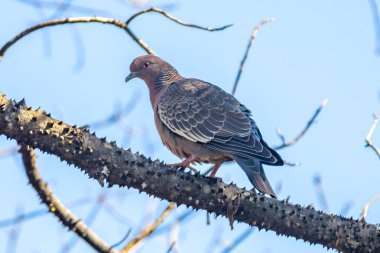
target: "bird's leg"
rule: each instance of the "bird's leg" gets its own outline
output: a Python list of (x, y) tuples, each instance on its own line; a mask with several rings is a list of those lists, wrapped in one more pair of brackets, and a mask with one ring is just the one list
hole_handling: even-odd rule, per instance
[(215, 163), (215, 164), (209, 176), (209, 177), (214, 178), (218, 170), (222, 164), (223, 163)]
[(186, 158), (186, 159), (179, 163), (169, 164), (168, 166), (175, 168), (186, 169), (184, 168), (189, 168), (193, 173), (198, 174), (199, 172), (189, 165), (196, 160), (195, 156), (190, 156)]

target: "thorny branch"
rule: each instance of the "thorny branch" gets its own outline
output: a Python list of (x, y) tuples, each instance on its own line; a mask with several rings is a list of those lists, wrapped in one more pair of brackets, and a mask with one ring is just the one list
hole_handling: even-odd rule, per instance
[(378, 123), (378, 117), (375, 115), (373, 115), (374, 118), (373, 123), (368, 133), (365, 138), (366, 146), (372, 148), (374, 151), (378, 156), (380, 159), (380, 150), (372, 143), (371, 139), (375, 129)]
[(149, 236), (163, 221), (166, 217), (176, 206), (176, 204), (174, 203), (170, 203), (165, 209), (155, 222), (142, 231), (131, 241), (121, 250), (121, 253), (126, 253), (130, 251), (133, 248), (141, 241), (145, 238)]
[(116, 185), (136, 188), (149, 194), (178, 204), (190, 206), (196, 210), (201, 209), (226, 217), (229, 202), (240, 195), (240, 204), (234, 216), (235, 221), (242, 222), (259, 228), (274, 231), (278, 234), (295, 237), (314, 244), (316, 243), (345, 252), (380, 252), (380, 229), (376, 226), (362, 221), (350, 219), (335, 215), (329, 215), (310, 207), (304, 207), (273, 199), (239, 188), (232, 184), (228, 185), (217, 179), (176, 171), (159, 160), (154, 161), (142, 155), (117, 147), (115, 142), (108, 143), (105, 138), (100, 139), (86, 131), (56, 120), (43, 111), (29, 109), (23, 100), (17, 103), (8, 99), (4, 95), (0, 95), (0, 134), (16, 140), (21, 145), (27, 145), (55, 155), (69, 163), (73, 164), (103, 185), (105, 181), (109, 186)]
[(293, 145), (297, 142), (304, 136), (311, 126), (315, 123), (318, 116), (324, 107), (327, 105), (328, 101), (327, 99), (324, 99), (321, 104), (314, 113), (312, 117), (310, 118), (305, 127), (293, 140), (287, 141), (286, 141), (284, 136), (279, 129), (277, 132), (277, 133), (282, 142), (282, 144), (274, 147), (275, 150), (279, 150)]
[(93, 248), (99, 252), (108, 253), (117, 253), (117, 251), (111, 248), (106, 244), (79, 219), (72, 214), (60, 201), (50, 190), (45, 182), (41, 179), (36, 163), (36, 156), (34, 150), (28, 146), (22, 145), (20, 151), (25, 168), (26, 173), (28, 177), (30, 183), (34, 188), (38, 194), (43, 203), (48, 207), (50, 212), (54, 213), (63, 224), (92, 246)]

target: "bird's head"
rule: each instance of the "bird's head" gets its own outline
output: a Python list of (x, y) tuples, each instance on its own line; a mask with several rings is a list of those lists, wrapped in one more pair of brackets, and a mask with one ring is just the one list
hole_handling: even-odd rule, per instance
[(130, 69), (131, 73), (127, 76), (125, 81), (127, 82), (136, 77), (140, 78), (146, 82), (148, 86), (165, 83), (170, 81), (174, 81), (179, 75), (175, 69), (175, 68), (165, 61), (156, 56), (152, 55), (144, 55), (136, 58), (131, 62)]

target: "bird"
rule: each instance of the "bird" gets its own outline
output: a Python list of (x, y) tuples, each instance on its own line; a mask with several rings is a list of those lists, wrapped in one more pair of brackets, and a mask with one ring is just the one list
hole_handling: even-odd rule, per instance
[(191, 164), (200, 163), (211, 163), (213, 167), (209, 177), (215, 177), (219, 168), (224, 162), (235, 161), (243, 170), (254, 187), (261, 193), (277, 198), (264, 172), (263, 165), (282, 166), (284, 162), (279, 154), (265, 142), (256, 123), (252, 118), (251, 111), (241, 103), (232, 95), (215, 85), (195, 78), (188, 78), (181, 76), (177, 70), (169, 63), (154, 55), (143, 55), (134, 59), (130, 65), (130, 73), (125, 80), (127, 82), (134, 78), (142, 79), (148, 87), (151, 105), (154, 113), (154, 119), (156, 127), (163, 143), (172, 153), (183, 160), (179, 163), (171, 164), (172, 167), (192, 169)]

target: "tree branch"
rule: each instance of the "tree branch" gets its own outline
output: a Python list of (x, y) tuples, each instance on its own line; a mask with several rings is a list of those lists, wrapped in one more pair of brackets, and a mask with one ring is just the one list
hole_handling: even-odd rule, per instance
[(108, 18), (100, 17), (94, 17), (78, 17), (59, 19), (44, 22), (36, 25), (25, 30), (6, 43), (0, 50), (0, 59), (1, 61), (5, 53), (11, 46), (24, 37), (29, 34), (40, 29), (47, 27), (65, 24), (84, 23), (100, 23), (113, 25), (122, 29), (127, 32), (138, 45), (149, 54), (155, 54), (153, 50), (143, 41), (136, 36), (127, 26), (123, 21)]
[(187, 23), (176, 18), (171, 15), (165, 11), (157, 8), (150, 8), (143, 10), (136, 13), (129, 18), (126, 22), (125, 22), (128, 26), (132, 20), (141, 15), (147, 13), (151, 12), (155, 12), (160, 14), (173, 21), (178, 24), (189, 27), (203, 30), (212, 32), (215, 31), (221, 31), (227, 28), (232, 26), (232, 24), (229, 24), (221, 27), (213, 28), (209, 27), (205, 27), (193, 24)]
[(141, 241), (150, 235), (163, 221), (166, 217), (176, 206), (176, 204), (174, 203), (170, 203), (165, 209), (155, 222), (142, 231), (124, 247), (121, 251), (121, 253), (126, 253), (130, 251), (133, 248)]
[(374, 117), (373, 123), (365, 139), (366, 145), (368, 147), (369, 147), (374, 150), (374, 151), (378, 156), (380, 159), (380, 150), (372, 143), (371, 139), (378, 122), (378, 118), (375, 114), (373, 117)]
[(21, 145), (20, 153), (22, 154), (22, 158), (25, 168), (26, 173), (28, 177), (30, 183), (34, 188), (38, 194), (42, 202), (48, 206), (50, 212), (54, 213), (62, 223), (63, 225), (67, 227), (75, 233), (89, 244), (96, 250), (103, 253), (117, 253), (118, 251), (111, 248), (106, 244), (93, 232), (86, 226), (86, 224), (72, 214), (60, 201), (50, 190), (45, 182), (40, 177), (36, 163), (36, 156), (34, 151), (29, 146)]
[(234, 95), (236, 91), (241, 75), (244, 69), (244, 65), (246, 60), (247, 60), (249, 52), (253, 42), (256, 37), (257, 34), (261, 27), (268, 23), (272, 23), (276, 21), (275, 20), (274, 18), (267, 18), (263, 20), (255, 27), (254, 28), (252, 34), (250, 38), (245, 52), (241, 61), (239, 69), (234, 83), (232, 91), (232, 95)]
[(273, 147), (275, 150), (279, 150), (293, 145), (301, 139), (315, 122), (318, 116), (322, 110), (327, 104), (328, 102), (327, 98), (325, 98), (317, 109), (309, 120), (304, 128), (294, 139), (290, 141), (286, 141), (284, 136), (280, 131), (278, 128), (277, 133), (283, 144)]
[(224, 30), (232, 25), (228, 25), (218, 28), (214, 28), (204, 27), (192, 24), (186, 23), (172, 16), (166, 12), (162, 10), (154, 8), (149, 8), (149, 9), (141, 11), (133, 15), (125, 23), (119, 20), (102, 17), (78, 17), (59, 19), (47, 21), (36, 25), (25, 30), (6, 43), (0, 50), (0, 59), (1, 61), (6, 51), (14, 44), (22, 38), (31, 33), (40, 29), (47, 27), (65, 24), (84, 23), (97, 23), (110, 24), (120, 28), (124, 30), (146, 53), (155, 55), (155, 52), (143, 41), (132, 32), (128, 25), (133, 19), (142, 14), (150, 12), (156, 12), (161, 14), (173, 21), (184, 26), (200, 29), (208, 31), (217, 31)]
[(115, 184), (124, 187), (132, 187), (151, 195), (182, 205), (190, 206), (196, 210), (201, 209), (227, 217), (229, 203), (239, 196), (240, 202), (233, 219), (263, 229), (274, 231), (278, 234), (289, 236), (312, 243), (316, 243), (345, 252), (380, 252), (380, 229), (374, 225), (362, 221), (350, 219), (335, 215), (329, 215), (310, 207), (303, 207), (274, 199), (258, 195), (254, 192), (238, 188), (234, 184), (227, 185), (219, 179), (190, 174), (175, 170), (158, 160), (154, 161), (142, 155), (117, 147), (115, 142), (107, 143), (105, 138), (100, 139), (86, 131), (53, 119), (49, 114), (40, 110), (33, 110), (27, 107), (24, 100), (17, 103), (8, 99), (0, 93), (0, 133), (16, 141), (22, 145), (28, 145), (57, 156), (88, 174), (90, 178), (95, 178), (102, 185), (106, 182), (111, 186)]
[(366, 216), (367, 216), (368, 208), (375, 202), (380, 199), (380, 194), (377, 195), (372, 199), (366, 203), (363, 209), (361, 217), (362, 220), (365, 220)]

